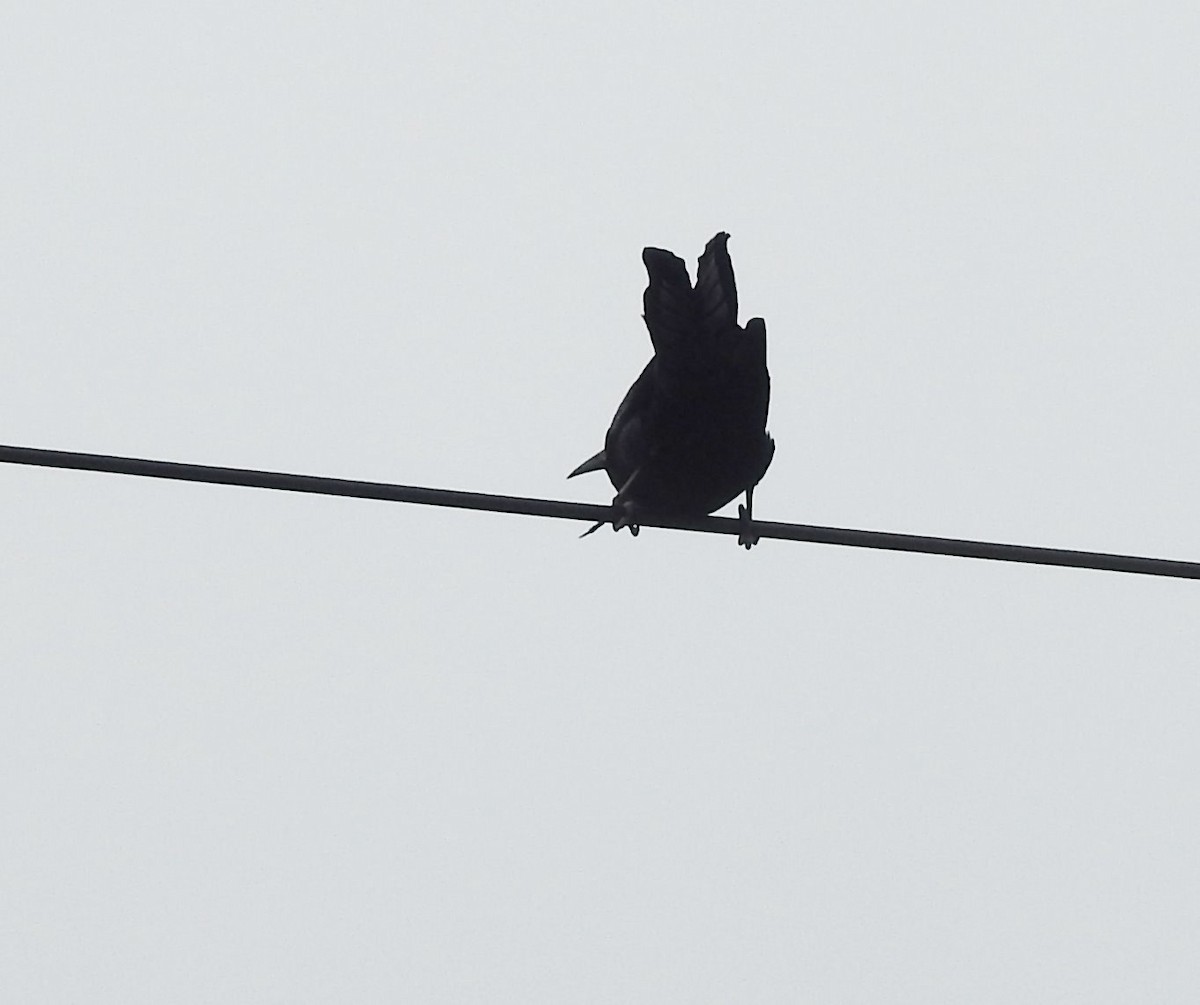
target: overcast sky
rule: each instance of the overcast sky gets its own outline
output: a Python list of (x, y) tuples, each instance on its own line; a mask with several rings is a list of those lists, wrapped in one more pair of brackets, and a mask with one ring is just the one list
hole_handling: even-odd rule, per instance
[[(647, 529), (636, 539), (565, 522), (0, 465), (0, 997), (6, 1001), (703, 1002), (1185, 1002), (1200, 990), (1200, 583), (767, 541), (748, 554), (730, 538)], [(595, 502), (613, 494), (602, 474), (565, 482), (566, 473), (601, 446), (612, 411), (651, 353), (640, 317), (644, 244), (696, 258), (715, 231), (729, 230), (743, 317), (767, 319), (776, 458), (755, 499), (761, 518), (1200, 560), (1200, 10), (1195, 3), (423, 4), (250, 3), (13, 4), (0, 37), (0, 442)]]

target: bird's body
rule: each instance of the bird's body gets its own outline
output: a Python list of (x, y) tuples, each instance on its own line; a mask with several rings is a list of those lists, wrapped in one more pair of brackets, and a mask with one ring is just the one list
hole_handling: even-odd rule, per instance
[(656, 352), (626, 395), (612, 420), (603, 450), (578, 467), (572, 475), (604, 468), (618, 492), (615, 504), (624, 516), (614, 521), (615, 526), (636, 526), (638, 513), (679, 516), (708, 514), (745, 492), (748, 498), (771, 462), (775, 445), (765, 429), (769, 399), (765, 322), (755, 317), (743, 328), (737, 324), (737, 292), (724, 232), (711, 239), (699, 261), (696, 284), (693, 288), (683, 261), (668, 251), (647, 247), (642, 254), (650, 278), (644, 297), (645, 320)]

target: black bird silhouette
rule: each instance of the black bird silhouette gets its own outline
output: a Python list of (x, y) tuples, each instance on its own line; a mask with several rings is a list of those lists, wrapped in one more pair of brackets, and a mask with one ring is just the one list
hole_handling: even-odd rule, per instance
[(618, 407), (607, 434), (604, 449), (577, 467), (569, 476), (605, 469), (615, 489), (613, 530), (626, 526), (636, 535), (639, 515), (690, 516), (709, 514), (745, 491), (747, 504), (738, 507), (742, 526), (738, 541), (748, 549), (758, 540), (752, 525), (752, 491), (770, 465), (775, 443), (765, 430), (770, 391), (766, 357), (766, 328), (762, 318), (751, 319), (743, 329), (737, 323), (737, 289), (727, 249), (728, 233), (719, 233), (709, 241), (700, 259), (694, 289), (683, 261), (668, 250), (646, 247), (642, 255), (650, 279), (644, 295), (644, 317), (655, 353)]

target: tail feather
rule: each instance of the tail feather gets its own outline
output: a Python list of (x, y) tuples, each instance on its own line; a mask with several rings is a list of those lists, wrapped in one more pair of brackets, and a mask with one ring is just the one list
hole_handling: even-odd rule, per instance
[(581, 474), (606, 469), (606, 451), (602, 450), (583, 462), (572, 471), (567, 477), (571, 478)]

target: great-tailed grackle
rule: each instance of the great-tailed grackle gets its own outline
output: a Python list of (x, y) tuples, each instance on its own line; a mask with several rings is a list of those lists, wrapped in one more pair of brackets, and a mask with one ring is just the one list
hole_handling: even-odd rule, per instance
[(615, 489), (613, 529), (628, 526), (636, 535), (639, 515), (708, 515), (745, 491), (747, 504), (738, 507), (743, 526), (738, 541), (749, 549), (757, 539), (752, 526), (752, 491), (770, 465), (775, 443), (765, 430), (770, 391), (766, 357), (766, 328), (762, 318), (751, 319), (743, 328), (738, 325), (736, 284), (726, 245), (729, 235), (722, 232), (709, 241), (700, 259), (694, 289), (683, 261), (667, 250), (646, 247), (642, 256), (650, 279), (644, 295), (644, 317), (655, 353), (618, 408), (607, 433), (604, 449), (577, 467), (569, 476), (605, 469)]

